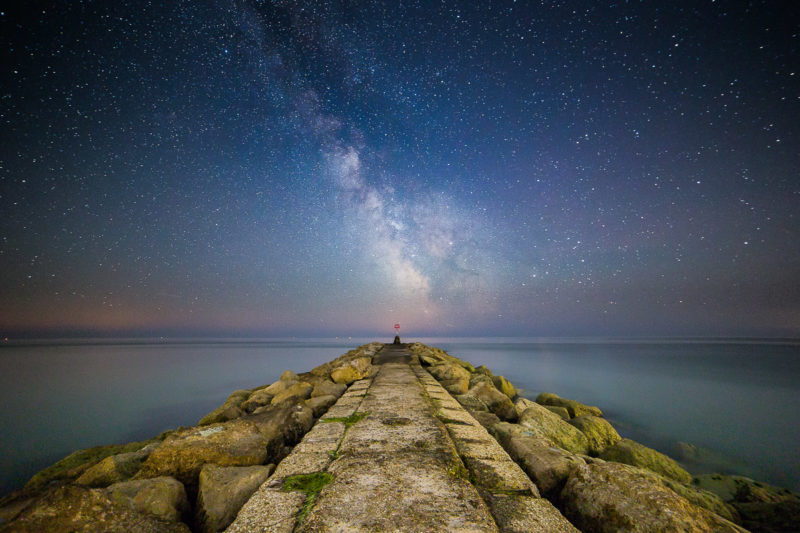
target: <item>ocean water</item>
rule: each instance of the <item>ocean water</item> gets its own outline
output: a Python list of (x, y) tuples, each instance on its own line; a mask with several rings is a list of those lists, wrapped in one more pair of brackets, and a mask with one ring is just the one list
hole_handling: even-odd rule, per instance
[[(695, 473), (716, 471), (741, 474), (800, 491), (800, 357), (800, 343), (795, 341), (735, 340), (590, 340), (419, 338), (476, 365), (485, 364), (496, 373), (505, 375), (531, 399), (544, 390), (601, 407), (623, 437), (631, 438), (672, 455), (677, 442), (686, 442), (701, 448), (698, 459), (685, 465)], [(44, 342), (0, 345), (0, 495), (20, 487), (32, 474), (79, 448), (147, 439), (167, 429), (190, 425), (223, 402), (232, 391), (273, 382), (286, 368), (301, 373), (374, 339), (274, 339), (239, 341), (216, 340), (155, 342), (131, 341)]]

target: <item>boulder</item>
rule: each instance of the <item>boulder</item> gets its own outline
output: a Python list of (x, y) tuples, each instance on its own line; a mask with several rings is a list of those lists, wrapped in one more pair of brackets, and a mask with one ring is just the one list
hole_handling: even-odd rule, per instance
[(222, 466), (246, 466), (262, 464), (267, 460), (271, 451), (282, 445), (281, 434), (274, 435), (272, 439), (266, 437), (256, 422), (242, 418), (217, 425), (197, 427), (175, 432), (153, 451), (133, 479), (144, 479), (165, 476), (172, 476), (192, 490), (196, 486), (199, 473), (204, 464), (210, 463)]
[(310, 398), (306, 403), (311, 409), (315, 418), (319, 417), (326, 412), (332, 405), (336, 403), (337, 398), (331, 395), (327, 395), (323, 396), (318, 396)]
[(493, 375), (492, 371), (484, 365), (479, 366), (475, 368), (475, 373), (478, 374), (482, 374), (487, 376), (491, 378)]
[(502, 419), (508, 421), (516, 420), (517, 416), (513, 404), (509, 398), (495, 388), (493, 384), (481, 382), (469, 390), (468, 394), (474, 396), (480, 400), (486, 405), (488, 409)]
[(680, 482), (687, 483), (691, 482), (692, 478), (690, 474), (669, 457), (659, 452), (629, 439), (622, 439), (615, 444), (605, 449), (600, 455), (602, 459), (644, 468), (656, 473), (673, 479)]
[(522, 414), (528, 407), (536, 403), (528, 399), (520, 396), (514, 403), (515, 410), (519, 418)]
[(558, 406), (552, 406), (546, 405), (545, 408), (561, 417), (563, 420), (568, 421), (570, 420), (570, 416), (569, 412), (566, 408)]
[(245, 420), (254, 423), (263, 436), (268, 440), (270, 462), (275, 462), (279, 459), (278, 454), (284, 446), (291, 446), (300, 441), (313, 425), (314, 421), (312, 408), (304, 401), (294, 405), (283, 404), (279, 406), (273, 406), (263, 407), (260, 411), (247, 416)]
[(473, 387), (480, 383), (487, 383), (493, 386), (495, 385), (491, 377), (485, 374), (479, 373), (475, 373), (470, 375), (469, 382), (469, 388)]
[(468, 391), (470, 379), (470, 373), (462, 367), (454, 364), (446, 363), (439, 363), (428, 368), (428, 370), (441, 384), (448, 392), (455, 395), (464, 394)]
[(165, 432), (156, 438), (147, 441), (135, 442), (119, 445), (108, 445), (98, 446), (76, 451), (52, 465), (36, 473), (25, 485), (23, 491), (28, 494), (35, 493), (53, 484), (74, 481), (91, 467), (103, 459), (113, 455), (137, 451), (152, 443), (158, 443), (172, 432)]
[(560, 448), (576, 454), (587, 454), (589, 449), (589, 440), (582, 432), (542, 406), (535, 403), (523, 412), (519, 420), (520, 425), (530, 432), (531, 436), (540, 436), (550, 441)]
[(560, 406), (566, 408), (571, 418), (587, 414), (595, 416), (602, 417), (602, 412), (598, 407), (586, 405), (576, 401), (561, 398), (557, 395), (552, 393), (542, 393), (537, 397), (536, 402), (542, 405)]
[(543, 494), (551, 499), (557, 497), (573, 470), (580, 465), (586, 465), (585, 461), (576, 455), (554, 446), (548, 440), (538, 436), (527, 436), (520, 434), (506, 439), (505, 448), (511, 457), (521, 466)]
[(198, 425), (205, 425), (223, 422), (237, 418), (241, 416), (243, 412), (240, 406), (253, 392), (249, 390), (237, 390), (231, 394), (221, 406), (204, 416), (198, 423)]
[(694, 505), (662, 484), (657, 475), (631, 466), (610, 462), (593, 462), (592, 464), (580, 465), (572, 471), (560, 495), (561, 508), (567, 518), (580, 530), (600, 533), (633, 532), (745, 532), (742, 528), (707, 510)]
[(462, 394), (460, 395), (454, 395), (454, 397), (463, 407), (472, 412), (477, 411), (484, 411), (488, 412), (488, 408), (485, 403), (476, 397), (472, 395), (468, 394)]
[(221, 467), (209, 464), (204, 466), (200, 472), (197, 502), (197, 522), (204, 533), (215, 533), (223, 530), (232, 523), (240, 509), (261, 484), (265, 482), (274, 469), (274, 465), (241, 467)]
[(409, 351), (413, 354), (418, 356), (421, 362), (426, 365), (433, 365), (441, 363), (448, 363), (460, 366), (471, 373), (475, 372), (475, 368), (469, 363), (452, 356), (439, 348), (426, 346), (420, 343), (413, 343), (408, 346)]
[(79, 484), (91, 487), (106, 487), (112, 484), (127, 480), (134, 476), (139, 470), (144, 462), (150, 454), (160, 443), (153, 443), (137, 451), (119, 454), (107, 457), (85, 471), (76, 481)]
[(189, 511), (189, 504), (184, 486), (173, 477), (158, 477), (156, 478), (122, 482), (114, 484), (105, 489), (109, 499), (138, 512), (150, 514), (165, 520), (178, 521)]
[(348, 361), (344, 364), (332, 369), (330, 375), (331, 380), (337, 383), (342, 383), (348, 385), (353, 382), (367, 377), (371, 368), (372, 356), (368, 357), (358, 357)]
[(240, 409), (245, 413), (251, 413), (260, 407), (270, 404), (276, 393), (270, 392), (269, 388), (273, 390), (280, 387), (280, 391), (285, 390), (286, 386), (285, 382), (279, 382), (282, 386), (274, 388), (272, 386), (262, 389), (254, 391), (245, 401), (240, 404)]
[(299, 401), (308, 399), (313, 389), (312, 385), (308, 383), (300, 381), (301, 382), (295, 382), (282, 391), (275, 395), (270, 402), (271, 405), (279, 405), (285, 403), (289, 403), (293, 404)]
[(324, 380), (317, 383), (311, 393), (311, 398), (330, 395), (336, 397), (338, 400), (348, 387), (346, 385), (328, 380)]
[(708, 474), (695, 477), (693, 481), (695, 487), (713, 492), (733, 507), (741, 518), (741, 522), (745, 527), (754, 531), (775, 532), (783, 532), (796, 531), (800, 520), (800, 496), (788, 490), (775, 487), (741, 476), (714, 474)]
[(292, 383), (299, 380), (299, 379), (298, 375), (290, 370), (285, 370), (281, 375), (279, 379), (281, 381)]
[(512, 400), (517, 396), (517, 390), (505, 377), (500, 375), (496, 375), (491, 378), (494, 385), (498, 390), (507, 396)]
[(741, 518), (735, 508), (731, 505), (726, 503), (717, 495), (709, 491), (701, 489), (695, 486), (678, 482), (670, 478), (660, 476), (659, 480), (666, 486), (695, 505), (706, 509), (734, 523), (741, 524)]
[(589, 442), (589, 455), (595, 456), (599, 455), (602, 451), (620, 441), (621, 437), (609, 422), (603, 418), (590, 415), (581, 415), (568, 421), (568, 423), (575, 427), (585, 434)]
[(91, 489), (75, 485), (65, 485), (49, 491), (41, 498), (29, 506), (13, 521), (3, 529), (3, 533), (78, 532), (100, 531), (112, 533), (122, 533), (134, 531), (138, 533), (189, 533), (189, 528), (183, 523), (158, 518), (153, 515), (136, 511), (127, 506), (112, 501), (104, 489)]

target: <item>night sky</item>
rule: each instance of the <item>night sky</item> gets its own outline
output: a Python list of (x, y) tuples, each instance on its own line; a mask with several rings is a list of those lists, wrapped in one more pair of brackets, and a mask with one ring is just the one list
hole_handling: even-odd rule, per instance
[(146, 2), (8, 2), (0, 16), (2, 55), (0, 178), (0, 336), (16, 337), (72, 335), (269, 336), (392, 335), (395, 321), (407, 335), (609, 336), (800, 336), (800, 3), (791, 1), (371, 2), (202, 1)]

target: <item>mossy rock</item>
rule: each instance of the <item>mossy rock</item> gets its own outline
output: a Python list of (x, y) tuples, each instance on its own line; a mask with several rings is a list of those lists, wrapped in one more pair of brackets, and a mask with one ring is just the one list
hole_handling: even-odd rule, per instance
[(656, 473), (673, 479), (680, 482), (687, 483), (691, 482), (692, 476), (672, 459), (661, 453), (629, 439), (622, 439), (614, 445), (604, 450), (600, 455), (602, 459), (644, 468)]
[(599, 455), (602, 451), (620, 441), (621, 437), (609, 422), (602, 418), (590, 415), (582, 415), (568, 421), (569, 424), (575, 427), (585, 434), (589, 442), (589, 455), (595, 456)]
[(537, 397), (536, 402), (542, 405), (548, 406), (558, 406), (566, 408), (572, 418), (586, 414), (600, 417), (604, 416), (602, 412), (598, 407), (586, 405), (574, 400), (564, 399), (553, 393), (542, 393)]
[(741, 523), (741, 518), (734, 507), (726, 503), (717, 495), (709, 491), (701, 489), (693, 485), (682, 483), (666, 477), (661, 477), (662, 482), (669, 488), (692, 503), (706, 509), (735, 523)]
[(150, 444), (160, 442), (170, 433), (165, 433), (155, 439), (118, 445), (112, 445), (98, 446), (76, 451), (59, 461), (34, 475), (26, 484), (23, 490), (27, 493), (40, 491), (50, 483), (58, 481), (71, 481), (77, 478), (92, 466), (106, 458), (114, 455), (138, 451)]
[(517, 416), (516, 411), (513, 404), (509, 398), (501, 392), (496, 389), (492, 383), (481, 382), (469, 389), (468, 394), (474, 396), (483, 402), (491, 412), (495, 414), (503, 420), (512, 421), (516, 420)]
[(587, 437), (584, 433), (541, 405), (535, 404), (525, 410), (519, 420), (520, 425), (524, 427), (531, 436), (540, 436), (552, 442), (557, 446), (572, 453), (581, 454), (588, 454), (589, 448), (589, 442)]
[(569, 412), (565, 407), (557, 406), (546, 405), (542, 407), (544, 407), (555, 414), (562, 418), (563, 420), (568, 421), (571, 419)]
[(599, 533), (615, 533), (620, 531), (639, 532), (684, 532), (745, 533), (741, 527), (701, 507), (696, 506), (664, 485), (660, 476), (639, 468), (614, 462), (594, 461), (589, 464), (579, 466), (572, 471), (559, 497), (561, 508), (567, 518), (581, 530)]
[(231, 394), (221, 406), (201, 418), (197, 425), (208, 425), (223, 422), (237, 418), (244, 413), (240, 408), (241, 404), (254, 393), (250, 390), (237, 390)]
[(507, 396), (512, 400), (517, 396), (517, 390), (503, 375), (492, 376), (492, 381), (495, 387), (501, 392)]
[(478, 374), (482, 374), (487, 376), (491, 378), (494, 375), (490, 369), (483, 365), (479, 366), (475, 368), (475, 373)]
[(468, 410), (473, 411), (483, 411), (488, 412), (488, 408), (484, 402), (478, 398), (472, 395), (468, 394), (462, 394), (460, 395), (455, 395), (454, 397), (462, 406)]

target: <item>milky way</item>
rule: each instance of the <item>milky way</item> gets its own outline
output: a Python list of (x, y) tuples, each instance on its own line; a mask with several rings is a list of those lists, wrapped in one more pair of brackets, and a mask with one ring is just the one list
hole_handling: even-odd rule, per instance
[(2, 64), (0, 174), (0, 336), (46, 335), (253, 336), (390, 334), (396, 321), (407, 335), (624, 336), (796, 336), (800, 334), (800, 72), (800, 8), (790, 2), (246, 2), (19, 2), (1, 12)]

